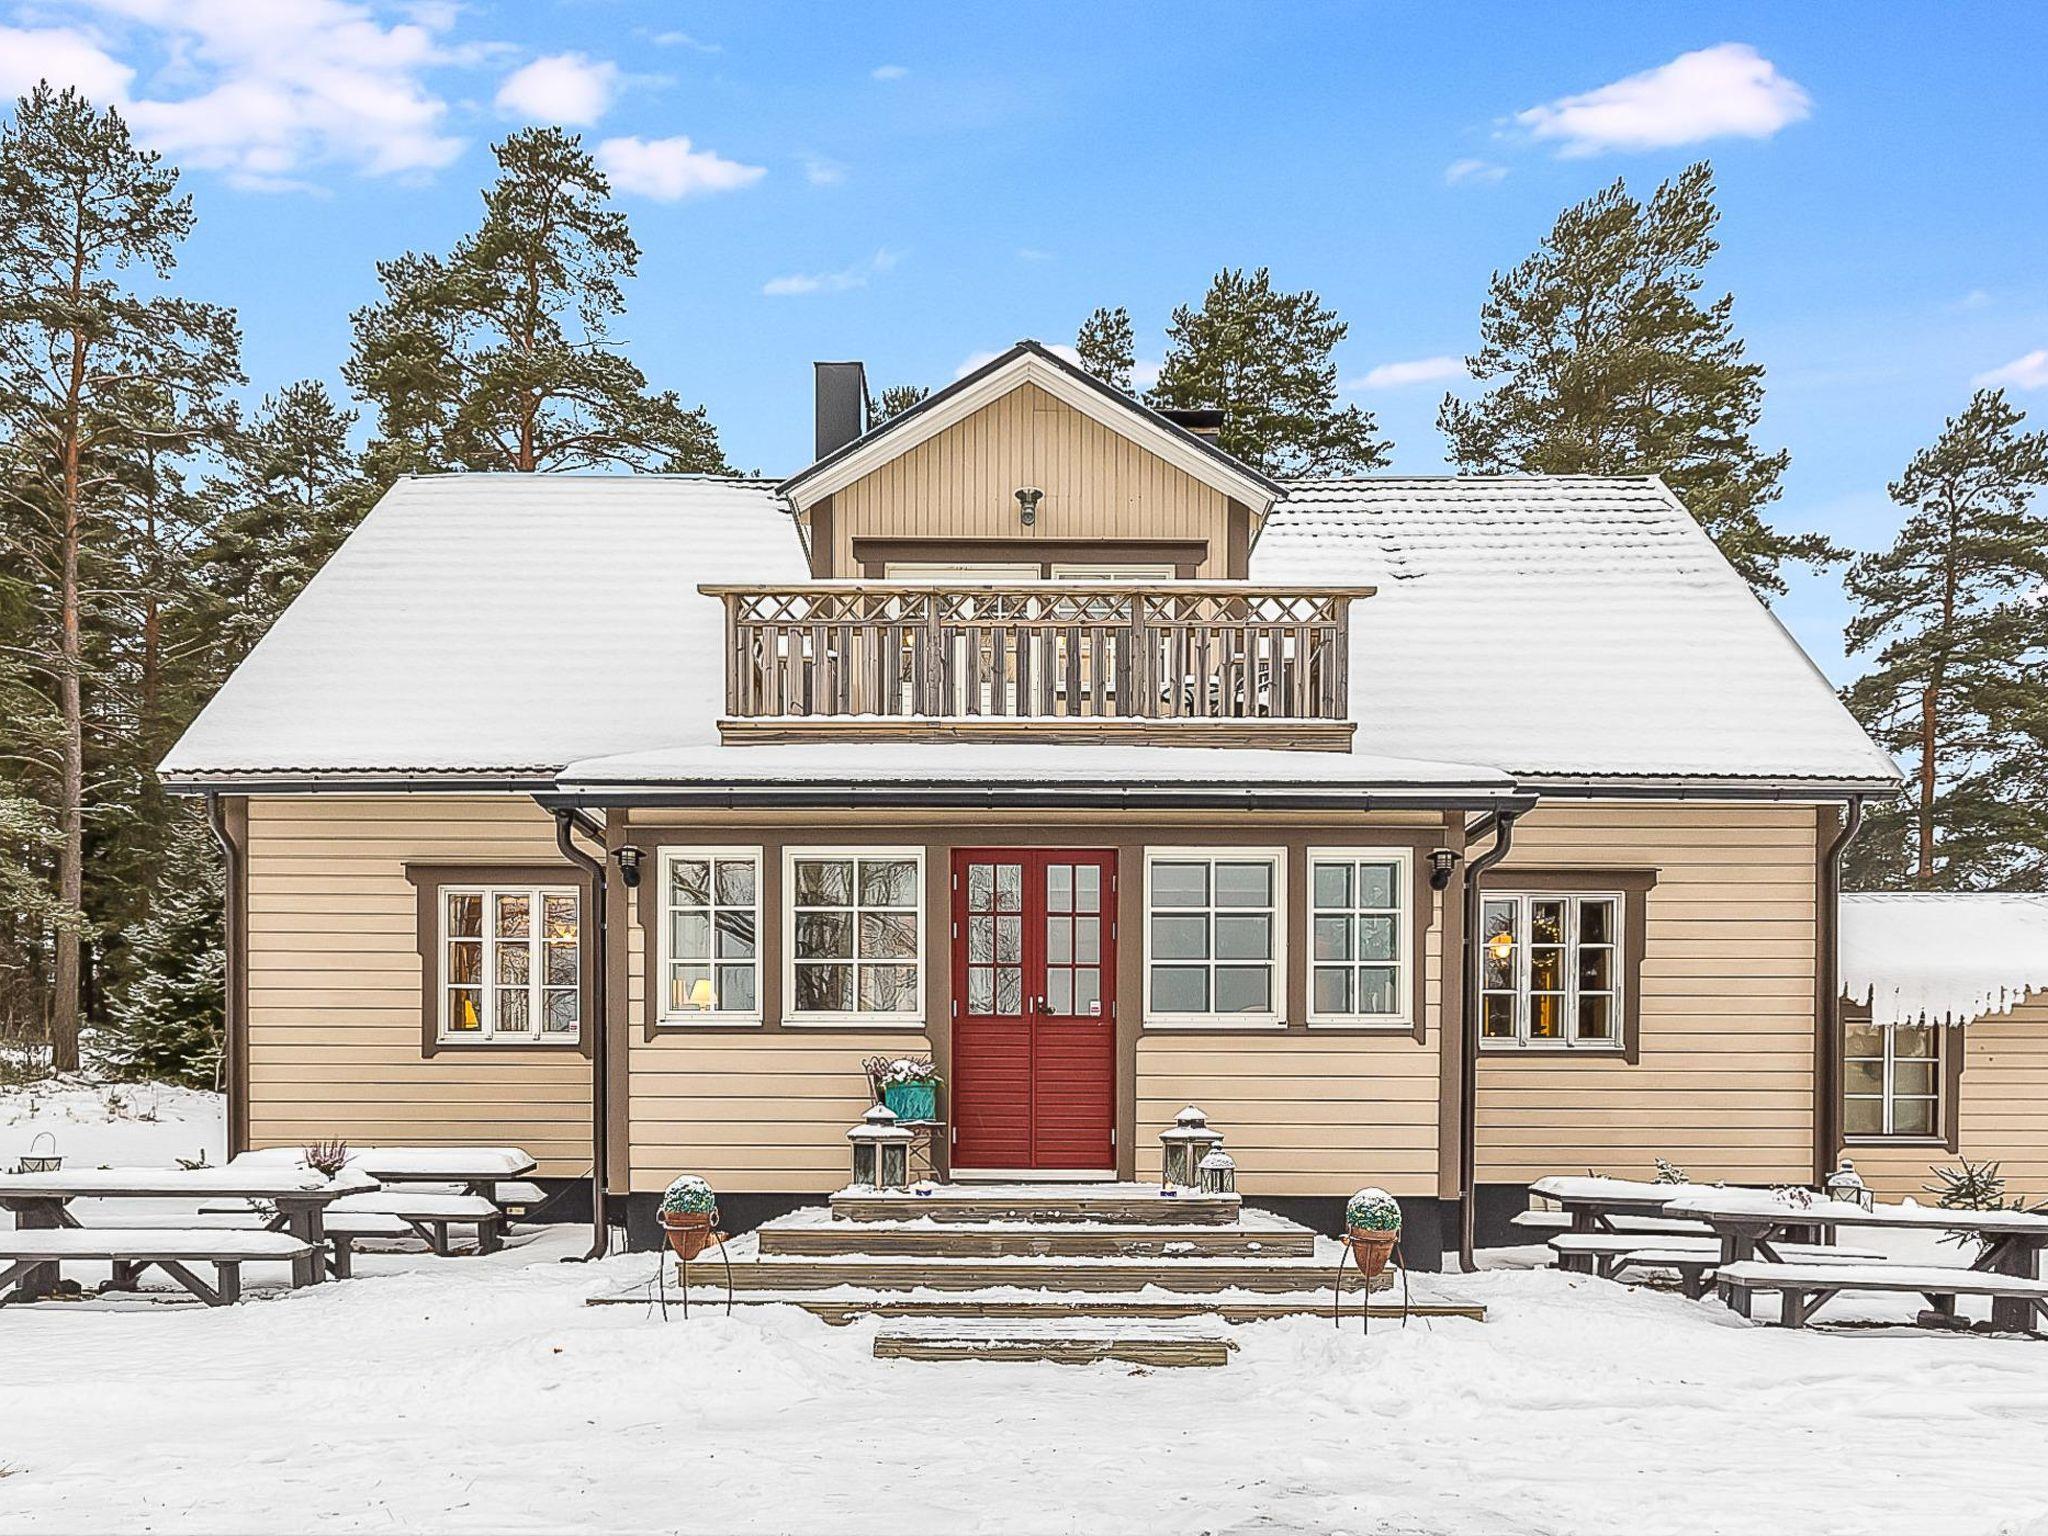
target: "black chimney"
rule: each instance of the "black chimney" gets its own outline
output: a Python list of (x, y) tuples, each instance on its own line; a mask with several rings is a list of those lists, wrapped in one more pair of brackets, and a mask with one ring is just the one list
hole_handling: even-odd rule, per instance
[(857, 362), (815, 362), (815, 457), (821, 460), (858, 438), (866, 430), (867, 388), (863, 363)]

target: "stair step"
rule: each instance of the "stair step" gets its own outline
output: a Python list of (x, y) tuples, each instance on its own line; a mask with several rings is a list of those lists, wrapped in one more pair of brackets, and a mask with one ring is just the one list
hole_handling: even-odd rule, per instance
[(1224, 1366), (1237, 1345), (1212, 1329), (1157, 1324), (1022, 1320), (1003, 1323), (913, 1322), (891, 1324), (877, 1333), (872, 1350), (875, 1358), (929, 1361), (996, 1361), (1083, 1364), (1109, 1361), (1163, 1367)]
[[(942, 1291), (1018, 1288), (1055, 1292), (1135, 1293), (1154, 1286), (1171, 1293), (1198, 1294), (1229, 1290), (1290, 1293), (1327, 1289), (1340, 1277), (1347, 1292), (1365, 1287), (1357, 1268), (1315, 1258), (969, 1258), (859, 1255), (735, 1258), (731, 1271), (735, 1291), (820, 1291), (842, 1286), (879, 1291), (937, 1290)], [(696, 1276), (701, 1284), (708, 1274), (699, 1266)], [(1380, 1287), (1392, 1282), (1389, 1275), (1382, 1275)]]
[[(1211, 1296), (1166, 1297), (1077, 1294), (1022, 1298), (963, 1295), (908, 1297), (893, 1294), (851, 1299), (838, 1292), (743, 1292), (732, 1297), (736, 1307), (796, 1306), (837, 1327), (868, 1317), (891, 1319), (1089, 1319), (1121, 1318), (1163, 1320), (1210, 1318), (1235, 1325), (1299, 1316), (1330, 1317), (1333, 1295), (1327, 1287), (1321, 1291), (1227, 1299)], [(1415, 1300), (1407, 1313), (1412, 1318), (1485, 1320), (1485, 1307), (1481, 1304)], [(1371, 1319), (1399, 1321), (1404, 1312), (1400, 1301), (1378, 1291), (1369, 1304)], [(690, 1289), (690, 1305), (721, 1308), (727, 1300), (724, 1290), (700, 1285)], [(590, 1304), (648, 1305), (644, 1286), (628, 1292), (590, 1298)], [(1361, 1304), (1355, 1293), (1347, 1297), (1343, 1317), (1348, 1325), (1356, 1322)], [(679, 1305), (680, 1297), (671, 1291), (668, 1304)]]
[(1107, 1224), (998, 1222), (969, 1225), (961, 1223), (851, 1221), (795, 1225), (769, 1222), (759, 1230), (759, 1252), (765, 1256), (828, 1255), (907, 1255), (961, 1258), (1040, 1257), (1227, 1257), (1249, 1259), (1268, 1257), (1311, 1257), (1315, 1251), (1315, 1234), (1307, 1228), (1270, 1219), (1255, 1225), (1157, 1227)]
[(1142, 1225), (1225, 1225), (1237, 1220), (1242, 1206), (1237, 1195), (1162, 1194), (1156, 1185), (1134, 1184), (942, 1185), (927, 1192), (844, 1190), (830, 1197), (832, 1216), (852, 1222), (886, 1222), (917, 1218), (940, 1222), (980, 1223), (992, 1220), (1053, 1223), (1121, 1222)]

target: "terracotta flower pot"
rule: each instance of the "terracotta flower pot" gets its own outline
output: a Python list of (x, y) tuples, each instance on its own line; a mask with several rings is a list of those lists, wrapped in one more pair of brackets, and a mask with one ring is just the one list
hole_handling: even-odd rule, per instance
[(1358, 1266), (1369, 1281), (1380, 1275), (1387, 1265), (1399, 1235), (1398, 1229), (1386, 1230), (1350, 1227), (1344, 1240)]
[(712, 1244), (717, 1213), (715, 1210), (707, 1212), (689, 1212), (663, 1213), (660, 1218), (671, 1246), (677, 1255), (686, 1262), (695, 1258)]

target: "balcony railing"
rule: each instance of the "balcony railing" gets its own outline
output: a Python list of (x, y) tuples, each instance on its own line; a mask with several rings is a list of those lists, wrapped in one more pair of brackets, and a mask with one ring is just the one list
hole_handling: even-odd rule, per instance
[(1025, 739), (1048, 736), (1340, 748), (1349, 743), (1349, 605), (1374, 589), (1252, 586), (1219, 582), (1053, 582), (979, 586), (855, 581), (781, 585), (706, 585), (699, 590), (725, 602), (726, 676), (724, 734), (728, 740), (900, 739), (909, 735)]

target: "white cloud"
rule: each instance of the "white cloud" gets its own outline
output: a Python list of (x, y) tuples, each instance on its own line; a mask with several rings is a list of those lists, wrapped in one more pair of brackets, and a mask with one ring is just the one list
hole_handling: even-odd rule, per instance
[(1017, 250), (1016, 255), (1019, 260), (1035, 263), (1050, 261), (1055, 259), (1053, 253), (1045, 249), (1034, 247), (1022, 247)]
[(1439, 355), (1423, 358), (1376, 365), (1359, 378), (1346, 381), (1342, 387), (1353, 392), (1399, 388), (1420, 384), (1441, 382), (1466, 377), (1466, 368), (1461, 358), (1450, 355)]
[[(424, 80), (430, 67), (470, 61), (476, 51), (451, 49), (442, 37), (454, 13), (438, 6), (417, 7), (409, 20), (388, 24), (356, 0), (85, 0), (108, 32), (95, 38), (70, 29), (11, 33), (0, 45), (0, 75), (29, 68), (59, 84), (78, 84), (101, 105), (119, 106), (141, 138), (187, 167), (221, 171), (237, 184), (259, 191), (303, 187), (302, 171), (315, 164), (343, 162), (374, 176), (443, 167), (459, 154), (464, 143), (442, 129), (448, 105)], [(159, 51), (169, 59), (161, 80), (189, 87), (187, 94), (134, 94), (135, 68), (126, 61), (143, 48)]]
[(619, 83), (618, 65), (571, 52), (537, 58), (506, 77), (496, 93), (495, 104), (499, 111), (534, 122), (573, 125), (594, 124), (608, 109)]
[(883, 248), (866, 261), (838, 271), (819, 274), (791, 274), (771, 279), (762, 286), (762, 294), (769, 296), (805, 296), (823, 293), (845, 292), (866, 287), (873, 278), (889, 271), (899, 263), (900, 255)]
[(813, 186), (837, 185), (845, 181), (848, 167), (843, 163), (820, 155), (806, 153), (799, 158), (806, 181)]
[(96, 106), (125, 101), (135, 71), (107, 54), (94, 41), (78, 31), (62, 27), (21, 29), (0, 26), (0, 91), (8, 101), (30, 92), (40, 80), (47, 79), (58, 88), (69, 85), (80, 89)]
[(1451, 163), (1445, 170), (1443, 179), (1447, 185), (1499, 183), (1508, 173), (1506, 166), (1474, 158), (1462, 158)]
[(1519, 113), (1514, 120), (1539, 140), (1559, 141), (1563, 156), (1580, 157), (1614, 149), (1631, 150), (1685, 145), (1723, 137), (1767, 138), (1810, 115), (1812, 103), (1808, 93), (1747, 44), (1726, 43), (1683, 54), (1666, 64), (1585, 93), (1564, 97)]
[(899, 64), (889, 63), (878, 66), (871, 71), (871, 79), (883, 82), (892, 82), (905, 78), (909, 73), (908, 67)]
[(1132, 387), (1137, 390), (1148, 390), (1156, 383), (1163, 368), (1163, 360), (1151, 360), (1139, 358), (1134, 360), (1132, 372)]
[(2024, 390), (2048, 388), (2048, 348), (2034, 350), (1999, 367), (1978, 375), (1971, 381), (1974, 387), (1989, 387), (2010, 386)]
[(691, 196), (742, 189), (762, 179), (766, 169), (729, 160), (708, 149), (693, 149), (687, 136), (653, 140), (625, 136), (599, 142), (594, 152), (597, 163), (618, 190), (662, 201), (673, 201)]
[(1988, 290), (1977, 288), (1969, 291), (1953, 303), (1950, 308), (1962, 311), (1973, 311), (1989, 307), (1994, 301), (1993, 296)]
[(678, 47), (709, 54), (714, 54), (724, 51), (721, 44), (701, 40), (685, 32), (677, 30), (666, 30), (651, 34), (650, 41), (660, 47)]

